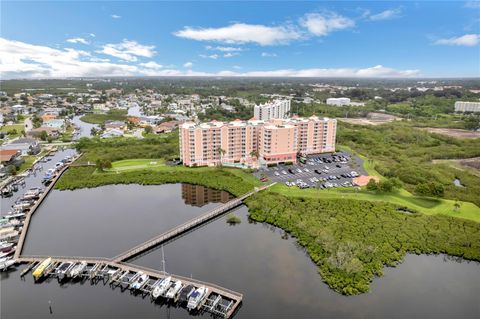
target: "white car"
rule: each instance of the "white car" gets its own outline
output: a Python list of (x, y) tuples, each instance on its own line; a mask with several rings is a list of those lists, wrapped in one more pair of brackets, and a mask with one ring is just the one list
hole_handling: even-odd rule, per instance
[(61, 162), (57, 162), (55, 165), (55, 169), (61, 169), (64, 165), (65, 164)]
[(275, 171), (274, 174), (276, 176), (280, 176), (280, 173), (277, 171)]
[(305, 173), (306, 172), (310, 172), (311, 171), (307, 168), (304, 168)]

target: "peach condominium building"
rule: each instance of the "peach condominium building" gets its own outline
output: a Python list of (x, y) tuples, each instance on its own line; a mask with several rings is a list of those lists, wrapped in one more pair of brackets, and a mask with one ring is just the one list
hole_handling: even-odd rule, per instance
[(266, 165), (291, 162), (296, 163), (298, 154), (308, 155), (335, 151), (336, 127), (336, 119), (320, 118), (313, 116), (308, 118), (271, 119), (267, 121), (257, 120), (242, 121), (238, 120), (227, 123), (215, 121), (197, 124), (192, 122), (181, 124), (179, 137), (180, 141), (180, 156), (185, 166), (213, 166), (221, 164), (226, 166), (247, 167), (257, 167)]

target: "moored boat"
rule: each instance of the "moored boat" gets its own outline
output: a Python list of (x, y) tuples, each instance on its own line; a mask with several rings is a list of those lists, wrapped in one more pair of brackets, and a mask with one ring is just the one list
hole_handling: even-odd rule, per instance
[(41, 262), (35, 269), (32, 274), (33, 274), (34, 280), (39, 280), (37, 279), (41, 278), (44, 273), (44, 272), (50, 265), (52, 261), (53, 260), (49, 257)]
[(142, 287), (148, 279), (149, 277), (141, 272), (138, 272), (139, 276), (137, 278), (130, 286), (131, 289), (138, 289)]
[(174, 283), (171, 287), (166, 294), (166, 297), (171, 299), (175, 298), (175, 297), (182, 287), (182, 282), (179, 280), (175, 282)]
[(155, 299), (161, 296), (166, 292), (170, 285), (171, 281), (171, 277), (170, 276), (163, 279), (162, 280), (153, 290), (152, 293), (152, 297)]
[(193, 292), (188, 300), (187, 308), (190, 312), (198, 308), (201, 302), (205, 297), (208, 292), (208, 288), (202, 286), (198, 288)]

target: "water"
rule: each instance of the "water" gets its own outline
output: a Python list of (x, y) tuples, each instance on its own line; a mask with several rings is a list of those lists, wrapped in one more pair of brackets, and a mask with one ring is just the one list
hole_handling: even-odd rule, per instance
[(23, 196), (23, 195), (28, 189), (38, 187), (44, 188), (45, 187), (42, 183), (42, 179), (48, 169), (53, 168), (55, 164), (61, 160), (66, 156), (72, 156), (77, 152), (72, 149), (67, 149), (63, 150), (56, 151), (52, 156), (49, 156), (50, 160), (46, 163), (38, 162), (38, 165), (44, 169), (33, 174), (28, 175), (30, 176), (25, 177), (25, 187), (19, 186), (19, 190), (11, 197), (4, 198), (0, 198), (0, 215), (4, 215), (8, 212), (12, 210), (11, 207), (17, 199)]
[[(244, 294), (244, 302), (235, 318), (469, 318), (477, 318), (480, 313), (480, 264), (475, 262), (458, 262), (443, 256), (408, 255), (403, 263), (396, 268), (386, 268), (384, 277), (375, 279), (372, 285), (372, 292), (358, 296), (346, 297), (332, 291), (321, 280), (316, 267), (293, 239), (282, 240), (283, 232), (275, 227), (248, 222), (246, 207), (241, 207), (234, 212), (243, 222), (231, 227), (226, 222), (226, 217), (222, 217), (164, 246), (167, 272), (196, 278), (217, 284)], [(30, 253), (64, 253), (67, 248), (76, 254), (111, 256), (123, 248), (140, 242), (153, 233), (159, 232), (175, 223), (218, 205), (208, 200), (219, 200), (223, 196), (189, 186), (173, 185), (152, 186), (118, 185), (88, 190), (52, 193), (34, 217), (27, 243)], [(30, 274), (24, 281), (19, 279), (20, 270), (1, 275), (1, 318), (107, 318), (191, 318), (186, 310), (151, 304), (149, 300), (100, 284), (80, 283), (60, 285), (54, 280), (34, 285)], [(162, 251), (158, 249), (131, 262), (161, 270)], [(52, 301), (53, 314), (49, 313), (48, 300)], [(94, 206), (89, 202), (104, 201)], [(120, 220), (110, 223), (115, 216)], [(82, 246), (75, 241), (82, 241)]]
[(84, 115), (78, 115), (73, 118), (72, 121), (76, 126), (80, 128), (79, 133), (78, 135), (75, 135), (74, 139), (78, 139), (82, 137), (90, 137), (91, 135), (91, 129), (94, 128), (99, 128), (99, 126), (95, 124), (92, 124), (81, 121), (80, 118)]
[[(203, 187), (194, 187), (190, 185), (172, 184), (162, 185), (145, 186), (135, 185), (111, 185), (90, 189), (83, 189), (72, 191), (65, 191), (53, 190), (35, 213), (31, 222), (24, 249), (22, 253), (26, 255), (80, 256), (97, 257), (112, 257), (157, 235), (166, 231), (216, 207), (221, 203), (212, 203), (208, 200), (208, 194), (204, 194), (207, 198), (197, 199), (193, 203), (192, 194), (197, 188), (207, 189)], [(221, 198), (225, 202), (231, 198), (228, 193), (210, 190), (211, 199)], [(184, 201), (198, 205), (194, 206), (187, 205)], [(203, 203), (201, 208), (197, 202)]]

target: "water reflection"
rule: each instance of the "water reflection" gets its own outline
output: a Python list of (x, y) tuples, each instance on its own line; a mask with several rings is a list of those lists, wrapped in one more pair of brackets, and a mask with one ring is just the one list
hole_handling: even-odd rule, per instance
[(202, 207), (209, 203), (225, 203), (233, 199), (235, 197), (227, 192), (213, 189), (203, 186), (183, 183), (182, 186), (182, 199), (184, 200), (185, 204), (198, 207)]

